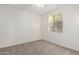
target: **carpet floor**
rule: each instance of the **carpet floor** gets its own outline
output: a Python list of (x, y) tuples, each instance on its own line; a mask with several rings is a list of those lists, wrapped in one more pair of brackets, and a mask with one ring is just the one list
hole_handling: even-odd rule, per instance
[(35, 41), (31, 42), (18, 45), (5, 48), (0, 49), (0, 55), (79, 55), (79, 52), (69, 49), (62, 47), (52, 43), (50, 43), (46, 41), (42, 40), (37, 40), (39, 41)]

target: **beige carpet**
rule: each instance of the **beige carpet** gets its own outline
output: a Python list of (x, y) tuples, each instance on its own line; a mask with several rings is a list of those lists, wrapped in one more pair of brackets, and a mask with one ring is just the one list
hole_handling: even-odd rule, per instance
[(52, 43), (50, 43), (46, 41), (42, 40), (37, 40), (39, 41), (35, 41), (28, 43), (26, 43), (14, 46), (6, 48), (0, 49), (0, 55), (79, 55), (79, 52), (74, 51), (60, 46), (56, 45)]

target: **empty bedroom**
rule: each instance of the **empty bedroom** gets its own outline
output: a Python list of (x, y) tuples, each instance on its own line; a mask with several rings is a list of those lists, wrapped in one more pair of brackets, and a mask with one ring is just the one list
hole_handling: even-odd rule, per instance
[(0, 4), (0, 55), (79, 55), (79, 5), (77, 4)]

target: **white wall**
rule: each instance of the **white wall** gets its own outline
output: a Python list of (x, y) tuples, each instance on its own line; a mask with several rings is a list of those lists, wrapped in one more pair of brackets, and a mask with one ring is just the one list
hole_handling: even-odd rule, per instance
[[(62, 46), (73, 49), (79, 51), (79, 5), (63, 5), (62, 7), (58, 8), (43, 16), (43, 28), (42, 26), (43, 30), (42, 28), (43, 32), (43, 39), (44, 39), (50, 42), (55, 43)], [(62, 13), (63, 15), (63, 33), (49, 32), (48, 31), (48, 17), (52, 15), (53, 15), (58, 13)]]
[(39, 15), (35, 14), (25, 11), (20, 11), (12, 8), (8, 8), (10, 7), (4, 5), (0, 5), (0, 48), (6, 47), (19, 44), (26, 42), (28, 42), (41, 39), (41, 27), (40, 29), (41, 23), (40, 24), (41, 20), (39, 19), (41, 19)]

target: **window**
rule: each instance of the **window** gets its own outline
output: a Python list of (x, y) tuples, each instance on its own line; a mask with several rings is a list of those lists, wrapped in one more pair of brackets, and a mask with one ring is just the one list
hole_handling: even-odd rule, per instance
[(48, 32), (62, 32), (63, 31), (62, 26), (63, 28), (63, 18), (61, 13), (60, 13), (56, 15), (54, 15), (49, 17), (48, 30)]

